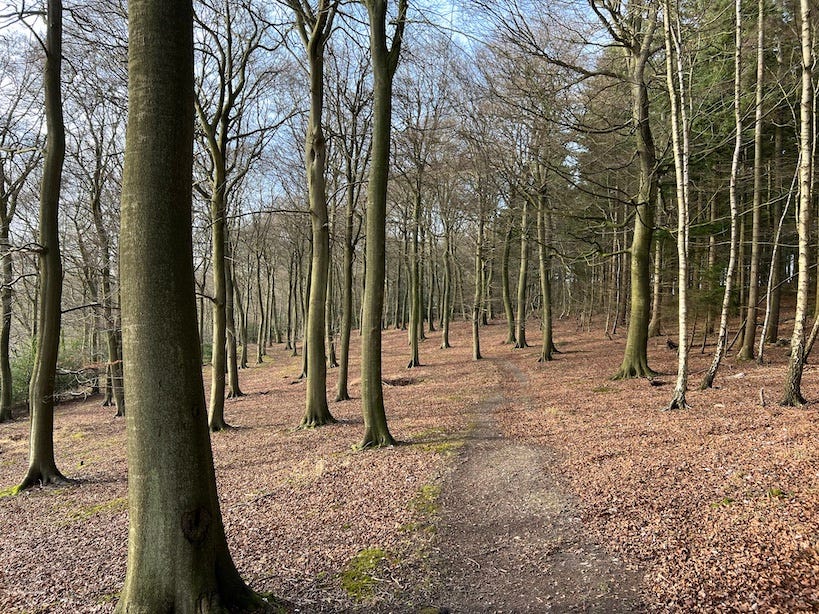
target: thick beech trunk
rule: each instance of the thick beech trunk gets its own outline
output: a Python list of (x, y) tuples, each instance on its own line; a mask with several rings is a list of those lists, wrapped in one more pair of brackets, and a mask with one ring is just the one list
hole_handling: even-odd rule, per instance
[(652, 3), (645, 25), (646, 31), (640, 34), (641, 41), (628, 48), (628, 58), (631, 81), (632, 120), (636, 141), (636, 147), (639, 164), (639, 189), (636, 200), (634, 231), (630, 248), (631, 264), (631, 306), (629, 326), (623, 362), (615, 375), (616, 379), (651, 376), (655, 373), (648, 365), (647, 352), (650, 295), (649, 258), (652, 239), (657, 188), (655, 148), (650, 123), (648, 87), (645, 76), (645, 71), (652, 48), (657, 19), (657, 5)]
[(384, 405), (382, 381), (381, 340), (385, 276), (385, 234), (387, 189), (389, 173), (392, 106), (392, 84), (399, 57), (407, 8), (407, 0), (399, 0), (392, 46), (388, 47), (386, 28), (387, 24), (387, 0), (363, 0), (368, 11), (370, 30), (370, 54), (373, 71), (373, 105), (371, 162), (368, 189), (368, 206), (366, 216), (366, 282), (363, 300), (362, 327), (362, 375), (361, 379), (362, 403), (365, 431), (361, 446), (365, 448), (393, 445), (395, 441), (388, 428)]
[(189, 1), (131, 0), (129, 7), (129, 109), (123, 188), (121, 247), (122, 309), (128, 430), (129, 534), (128, 562), (125, 583), (116, 611), (121, 614), (249, 612), (273, 609), (242, 582), (229, 554), (220, 512), (207, 423), (196, 320), (191, 231), (193, 108), (192, 8)]

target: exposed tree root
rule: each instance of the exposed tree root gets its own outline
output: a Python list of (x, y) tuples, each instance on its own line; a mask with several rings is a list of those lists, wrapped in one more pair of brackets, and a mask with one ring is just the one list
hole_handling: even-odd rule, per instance
[(631, 362), (624, 362), (616, 374), (612, 378), (612, 380), (619, 380), (639, 378), (646, 378), (658, 375), (658, 373), (648, 367), (647, 362), (639, 361), (635, 363)]
[(62, 475), (56, 467), (44, 468), (37, 468), (30, 468), (20, 484), (14, 488), (14, 495), (37, 486), (66, 486), (75, 482)]
[(326, 415), (306, 416), (304, 418), (298, 427), (299, 430), (312, 429), (339, 422), (328, 411)]

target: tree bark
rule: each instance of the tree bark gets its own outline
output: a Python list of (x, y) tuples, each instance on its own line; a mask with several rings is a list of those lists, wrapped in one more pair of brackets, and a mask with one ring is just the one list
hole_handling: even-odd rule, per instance
[(501, 274), (502, 298), (507, 325), (507, 336), (505, 344), (516, 344), (515, 327), (515, 318), (511, 298), (509, 274), (512, 235), (514, 222), (510, 214), (508, 224), (504, 239), (504, 243), (502, 255)]
[(388, 48), (387, 35), (387, 0), (363, 0), (368, 12), (370, 31), (370, 54), (373, 72), (373, 93), (372, 148), (366, 220), (366, 282), (363, 300), (361, 377), (362, 405), (365, 427), (361, 448), (395, 445), (395, 441), (388, 428), (383, 399), (381, 354), (381, 337), (385, 276), (385, 235), (387, 188), (389, 175), (393, 77), (398, 63), (406, 17), (407, 0), (399, 0), (392, 45)]
[(538, 197), (537, 226), (540, 282), (541, 292), (541, 324), (542, 334), (541, 353), (538, 362), (546, 362), (553, 360), (553, 345), (551, 279), (551, 227), (550, 213), (546, 210), (547, 206), (546, 196), (542, 194)]
[(730, 248), (717, 342), (713, 359), (701, 385), (701, 389), (711, 388), (726, 349), (728, 330), (728, 320), (733, 280), (737, 257), (738, 223), (737, 184), (742, 143), (741, 83), (742, 65), (742, 55), (741, 0), (735, 0), (735, 55), (734, 100), (735, 140), (732, 162), (729, 190), (730, 214)]
[(17, 489), (21, 490), (40, 484), (44, 485), (64, 483), (66, 479), (57, 468), (54, 456), (53, 436), (55, 379), (61, 328), (62, 264), (60, 251), (58, 215), (63, 164), (65, 153), (65, 133), (63, 117), (61, 86), (62, 42), (62, 0), (47, 0), (47, 28), (45, 49), (44, 88), (45, 111), (47, 130), (45, 158), (40, 195), (39, 250), (37, 259), (39, 264), (39, 277), (36, 351), (29, 389), (30, 426), (29, 462), (27, 471)]
[(632, 121), (636, 138), (636, 148), (639, 161), (639, 187), (635, 208), (636, 213), (634, 231), (630, 250), (631, 260), (631, 308), (628, 332), (623, 361), (614, 378), (619, 379), (651, 376), (656, 373), (648, 367), (647, 350), (650, 291), (649, 258), (654, 222), (655, 203), (657, 191), (656, 164), (656, 153), (650, 124), (648, 88), (645, 77), (645, 69), (652, 50), (652, 43), (657, 23), (657, 4), (653, 3), (649, 10), (644, 32), (640, 35), (635, 32), (635, 39), (641, 38), (627, 49), (631, 84)]
[(750, 263), (749, 270), (746, 319), (742, 345), (738, 353), (738, 358), (742, 360), (753, 360), (757, 323), (757, 306), (759, 290), (760, 233), (762, 202), (763, 114), (764, 54), (764, 23), (765, 17), (764, 0), (758, 1), (757, 50), (757, 62), (754, 139), (754, 176)]
[(121, 614), (158, 612), (199, 613), (264, 611), (273, 608), (244, 585), (229, 555), (219, 505), (207, 423), (196, 320), (191, 230), (191, 199), (193, 143), (193, 62), (192, 9), (189, 1), (133, 0), (129, 3), (129, 108), (123, 188), (121, 247), (123, 333), (126, 383), (129, 478), (129, 553), (125, 583), (116, 611)]
[(520, 239), (520, 255), (519, 270), (517, 292), (517, 304), (516, 339), (515, 348), (524, 348), (528, 347), (525, 334), (526, 328), (527, 307), (526, 303), (527, 293), (529, 258), (529, 239), (528, 235), (529, 231), (528, 216), (528, 199), (524, 198), (522, 203), (521, 216)]
[(810, 280), (809, 261), (809, 250), (810, 246), (813, 169), (813, 83), (812, 72), (814, 60), (813, 41), (812, 7), (810, 0), (800, 0), (801, 35), (802, 85), (800, 109), (800, 125), (799, 142), (800, 148), (799, 171), (798, 240), (798, 276), (795, 317), (791, 345), (791, 352), (781, 405), (788, 406), (802, 405), (806, 402), (801, 392), (801, 384), (806, 346), (805, 329), (808, 306), (808, 289)]
[(410, 260), (410, 298), (411, 302), (409, 326), (410, 358), (406, 368), (420, 367), (419, 348), (422, 331), (421, 260), (419, 245), (419, 239), (422, 203), (420, 171), (414, 195), (413, 210), (413, 221)]

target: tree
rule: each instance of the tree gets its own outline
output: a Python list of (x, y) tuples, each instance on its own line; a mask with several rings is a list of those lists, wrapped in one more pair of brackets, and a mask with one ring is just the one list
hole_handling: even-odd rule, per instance
[(211, 431), (219, 431), (229, 427), (224, 418), (226, 371), (230, 381), (230, 396), (241, 396), (238, 379), (235, 326), (233, 315), (233, 276), (229, 265), (232, 247), (228, 239), (228, 199), (242, 181), (269, 138), (268, 127), (247, 126), (250, 106), (269, 83), (269, 73), (265, 79), (254, 78), (253, 55), (263, 48), (266, 29), (261, 20), (248, 5), (233, 6), (232, 0), (221, 0), (213, 5), (200, 3), (197, 21), (202, 36), (199, 42), (200, 72), (196, 108), (199, 125), (203, 133), (210, 162), (209, 174), (210, 192), (203, 195), (209, 197), (212, 251), (213, 297), (212, 303), (213, 313), (212, 374), (209, 415)]
[(406, 19), (408, 0), (398, 0), (392, 41), (388, 42), (387, 28), (388, 0), (362, 0), (368, 12), (370, 31), (370, 54), (374, 80), (373, 95), (373, 127), (371, 163), (368, 187), (368, 205), (366, 217), (366, 258), (367, 274), (363, 299), (361, 376), (362, 398), (365, 432), (361, 446), (365, 448), (394, 445), (395, 441), (388, 429), (383, 398), (381, 352), (381, 336), (386, 268), (385, 255), (386, 234), (385, 230), (387, 189), (389, 173), (393, 78), (398, 65)]
[(348, 386), (350, 338), (354, 316), (353, 311), (353, 296), (355, 247), (361, 235), (361, 223), (356, 224), (358, 202), (361, 196), (364, 177), (370, 154), (370, 132), (366, 128), (371, 118), (372, 93), (365, 79), (367, 57), (363, 52), (356, 53), (348, 47), (344, 52), (330, 54), (333, 64), (332, 76), (340, 83), (334, 88), (330, 88), (336, 136), (337, 148), (343, 159), (344, 193), (345, 205), (342, 274), (342, 308), (339, 350), (339, 368), (336, 397), (336, 401), (350, 400)]
[(760, 237), (762, 203), (763, 145), (763, 89), (765, 68), (764, 27), (765, 19), (764, 0), (758, 0), (757, 43), (757, 64), (755, 98), (754, 153), (754, 172), (751, 249), (746, 314), (743, 341), (737, 357), (744, 360), (753, 360), (757, 323), (757, 306), (759, 290)]
[(671, 1), (665, 0), (663, 15), (666, 55), (666, 81), (671, 113), (670, 118), (675, 171), (675, 186), (678, 214), (677, 232), (678, 276), (678, 374), (669, 409), (687, 409), (686, 396), (688, 373), (687, 307), (688, 285), (689, 211), (689, 159), (690, 155), (688, 114), (687, 109), (686, 82), (683, 65), (681, 37), (682, 29), (679, 24), (679, 14), (676, 23), (672, 25)]
[(327, 146), (323, 123), (325, 75), (325, 49), (332, 30), (339, 0), (318, 0), (314, 8), (307, 0), (286, 0), (295, 15), (297, 29), (308, 56), (310, 106), (305, 141), (305, 161), (312, 232), (312, 261), (305, 344), (305, 354), (307, 361), (307, 384), (305, 413), (301, 423), (301, 428), (312, 428), (335, 422), (328, 406), (326, 388), (326, 309), (330, 261), (329, 222), (326, 188)]
[(655, 147), (650, 123), (648, 90), (646, 68), (653, 49), (654, 34), (657, 26), (658, 3), (652, 2), (645, 5), (630, 1), (623, 13), (603, 1), (599, 5), (595, 2), (593, 8), (600, 19), (622, 45), (626, 54), (628, 69), (628, 80), (631, 92), (632, 119), (639, 162), (639, 188), (635, 200), (635, 222), (630, 250), (631, 262), (631, 310), (624, 359), (615, 377), (620, 378), (651, 376), (655, 372), (648, 367), (647, 355), (648, 325), (650, 316), (649, 257), (653, 231), (655, 203), (657, 188)]
[(37, 485), (65, 483), (66, 479), (57, 468), (54, 456), (53, 436), (55, 379), (60, 338), (62, 283), (63, 276), (58, 225), (60, 193), (65, 152), (65, 133), (63, 117), (61, 85), (62, 63), (62, 0), (48, 0), (46, 17), (47, 31), (43, 46), (45, 54), (44, 81), (45, 111), (47, 136), (40, 196), (39, 240), (38, 259), (40, 280), (38, 298), (39, 304), (35, 361), (29, 388), (29, 401), (31, 428), (28, 469), (18, 489), (24, 489)]
[(735, 135), (732, 159), (729, 191), (730, 213), (730, 244), (729, 259), (726, 274), (718, 337), (713, 359), (710, 366), (703, 379), (701, 386), (703, 390), (711, 387), (726, 349), (727, 342), (728, 319), (736, 260), (738, 236), (738, 209), (737, 184), (742, 143), (741, 79), (742, 67), (742, 5), (741, 0), (735, 0), (734, 93), (734, 115)]
[(810, 0), (800, 0), (800, 27), (802, 84), (800, 110), (799, 149), (799, 190), (798, 213), (798, 272), (796, 308), (789, 363), (781, 405), (789, 406), (801, 405), (806, 402), (801, 392), (801, 380), (803, 371), (806, 346), (805, 324), (807, 319), (809, 275), (809, 249), (810, 245), (813, 172), (813, 155), (814, 141), (813, 124), (814, 120), (813, 105), (813, 68), (814, 62), (812, 8)]
[(207, 420), (197, 326), (191, 228), (194, 103), (192, 8), (190, 0), (132, 0), (129, 4), (129, 107), (123, 187), (121, 239), (123, 346), (125, 359), (129, 476), (129, 550), (126, 580), (116, 612), (241, 612), (273, 609), (243, 583), (229, 555), (218, 501)]

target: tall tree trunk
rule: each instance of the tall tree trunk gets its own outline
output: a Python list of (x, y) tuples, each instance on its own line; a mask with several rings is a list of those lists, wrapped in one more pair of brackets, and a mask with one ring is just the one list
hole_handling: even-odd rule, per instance
[(529, 231), (528, 216), (528, 199), (524, 198), (522, 203), (521, 216), (520, 239), (520, 256), (517, 295), (517, 316), (516, 339), (515, 348), (524, 348), (528, 347), (525, 334), (526, 328), (527, 307), (526, 303), (529, 260), (529, 239), (528, 235)]
[(65, 482), (65, 478), (57, 468), (54, 456), (53, 436), (55, 379), (61, 328), (62, 268), (60, 249), (58, 216), (65, 143), (61, 88), (62, 32), (62, 0), (47, 0), (47, 28), (45, 48), (44, 93), (47, 136), (44, 167), (40, 193), (39, 250), (37, 259), (39, 264), (39, 307), (35, 358), (29, 389), (30, 427), (29, 462), (27, 471), (17, 490), (22, 490), (38, 484), (46, 485)]
[(757, 62), (754, 140), (754, 183), (751, 238), (751, 248), (748, 285), (746, 321), (742, 345), (737, 356), (743, 360), (752, 360), (754, 356), (754, 347), (756, 338), (757, 316), (757, 307), (759, 288), (760, 235), (762, 200), (763, 117), (764, 51), (764, 23), (765, 17), (764, 0), (758, 1), (757, 50)]
[(260, 321), (257, 333), (257, 343), (256, 364), (260, 364), (263, 362), (264, 348), (266, 340), (265, 328), (264, 324), (265, 318), (265, 303), (262, 299), (261, 257), (261, 253), (257, 253), (256, 258), (256, 278), (257, 296)]
[(614, 378), (620, 379), (651, 376), (655, 373), (648, 365), (647, 350), (650, 294), (649, 257), (653, 231), (657, 181), (655, 173), (656, 153), (650, 124), (648, 88), (645, 77), (645, 70), (653, 45), (654, 32), (656, 28), (658, 3), (651, 3), (646, 23), (646, 30), (642, 34), (640, 43), (628, 49), (629, 70), (631, 79), (632, 117), (636, 139), (636, 148), (640, 168), (634, 231), (630, 250), (631, 260), (631, 311), (627, 338), (623, 361)]
[[(782, 266), (781, 248), (776, 250), (777, 244), (775, 243), (771, 260), (768, 292), (770, 296), (769, 305), (766, 311), (767, 333), (763, 340), (774, 344), (779, 338), (779, 329), (781, 294)], [(774, 130), (774, 178), (775, 194), (772, 199), (772, 217), (775, 226), (782, 217), (782, 210), (781, 199), (783, 191), (782, 168), (782, 150), (783, 130), (781, 121), (777, 121)], [(777, 55), (778, 69), (777, 67), (778, 83), (783, 71), (781, 45)], [(779, 222), (778, 230), (783, 222)]]
[(795, 316), (789, 364), (781, 404), (787, 406), (801, 405), (806, 402), (801, 392), (801, 382), (804, 364), (805, 350), (805, 328), (808, 306), (808, 289), (810, 280), (809, 257), (811, 222), (813, 169), (813, 83), (812, 72), (814, 61), (812, 19), (812, 8), (810, 0), (800, 0), (801, 31), (802, 87), (800, 109), (799, 207), (798, 212), (798, 260), (799, 264)]
[(373, 72), (373, 105), (371, 162), (368, 189), (368, 206), (366, 216), (366, 282), (363, 300), (362, 329), (361, 377), (362, 403), (365, 431), (361, 446), (365, 448), (394, 445), (395, 441), (388, 428), (383, 398), (381, 352), (382, 342), (381, 336), (385, 277), (385, 234), (387, 189), (389, 172), (392, 105), (392, 84), (399, 57), (407, 9), (407, 0), (398, 0), (398, 11), (395, 20), (395, 30), (391, 46), (387, 42), (387, 0), (363, 0), (368, 11), (370, 30), (370, 53)]
[(673, 151), (675, 167), (675, 179), (678, 216), (677, 224), (678, 288), (678, 366), (677, 379), (668, 409), (687, 409), (686, 397), (688, 373), (687, 302), (688, 276), (689, 218), (689, 135), (686, 96), (686, 84), (680, 39), (682, 35), (680, 28), (675, 32), (671, 22), (671, 1), (666, 0), (663, 13), (666, 54), (666, 77), (670, 106), (670, 115)]
[(196, 321), (191, 231), (191, 200), (193, 141), (193, 59), (192, 10), (190, 2), (166, 2), (162, 0), (131, 0), (129, 7), (129, 110), (123, 188), (121, 244), (123, 343), (125, 360), (130, 521), (127, 574), (116, 612), (187, 612), (262, 611), (270, 606), (243, 583), (229, 554), (220, 511), (207, 422)]
[(442, 293), (441, 312), (441, 349), (446, 349), (451, 348), (449, 337), (453, 306), (453, 269), (451, 252), (452, 246), (451, 231), (448, 224), (445, 223), (445, 242), (444, 265), (444, 276)]
[(102, 311), (108, 358), (108, 376), (109, 386), (106, 386), (106, 396), (110, 393), (116, 408), (116, 416), (121, 417), (125, 415), (125, 409), (119, 330), (113, 311), (113, 292), (111, 280), (111, 265), (110, 258), (111, 242), (105, 225), (101, 206), (102, 190), (102, 161), (98, 155), (94, 178), (94, 184), (91, 208), (101, 260), (100, 265), (100, 291), (99, 301), (102, 307)]
[(538, 199), (537, 224), (539, 265), (541, 296), (541, 324), (542, 334), (541, 353), (538, 362), (546, 362), (553, 360), (552, 308), (551, 285), (551, 240), (550, 213), (546, 210), (547, 204), (546, 195), (540, 195)]
[(434, 235), (431, 231), (429, 233), (427, 266), (428, 268), (427, 318), (429, 331), (431, 333), (436, 331), (434, 323), (435, 317), (434, 309), (435, 303), (435, 289), (437, 282), (435, 271), (435, 262)]
[(474, 284), (475, 288), (473, 300), (472, 317), (472, 334), (473, 360), (479, 360), (482, 358), (480, 346), (480, 333), (479, 329), (481, 320), (483, 297), (483, 289), (482, 285), (484, 273), (483, 247), (485, 222), (483, 206), (479, 207), (478, 231), (476, 241), (474, 260)]
[(2, 289), (0, 289), (0, 316), (2, 320), (0, 327), (0, 423), (7, 421), (12, 418), (13, 384), (10, 360), (10, 343), (12, 312), (12, 298), (13, 265), (10, 249), (8, 217), (4, 215), (4, 221), (0, 226), (0, 265), (2, 269)]
[(737, 184), (742, 143), (741, 83), (742, 65), (742, 33), (741, 22), (742, 0), (735, 0), (735, 60), (734, 95), (735, 139), (729, 189), (730, 215), (730, 246), (728, 266), (726, 271), (725, 284), (718, 334), (714, 356), (711, 364), (703, 379), (701, 389), (711, 388), (723, 356), (726, 350), (728, 331), (728, 319), (733, 281), (737, 258), (738, 224)]
[(422, 203), (420, 174), (415, 188), (413, 210), (413, 220), (410, 259), (410, 298), (411, 302), (409, 327), (410, 359), (406, 368), (420, 367), (419, 347), (422, 331), (421, 261), (419, 246), (419, 236), (420, 232)]
[(227, 376), (228, 380), (227, 393), (227, 398), (235, 398), (244, 396), (239, 384), (238, 362), (237, 330), (235, 312), (235, 304), (234, 297), (236, 293), (234, 271), (233, 246), (229, 240), (226, 245), (225, 280), (226, 299), (225, 306), (227, 353)]
[(350, 343), (353, 315), (353, 284), (354, 248), (353, 239), (356, 195), (355, 180), (355, 175), (352, 168), (352, 159), (348, 156), (346, 163), (346, 176), (347, 184), (345, 192), (346, 204), (344, 234), (342, 274), (343, 278), (342, 289), (342, 313), (339, 350), (340, 358), (336, 397), (336, 401), (345, 401), (350, 400), (348, 389), (350, 349)]
[(648, 337), (655, 337), (661, 334), (662, 287), (662, 268), (663, 264), (662, 251), (663, 243), (661, 239), (657, 239), (655, 242), (653, 265), (653, 285), (651, 315), (648, 328)]
[(305, 348), (307, 382), (305, 412), (300, 428), (312, 428), (335, 422), (328, 408), (326, 385), (326, 307), (330, 256), (329, 237), (329, 221), (326, 188), (327, 145), (323, 129), (324, 87), (324, 59), (325, 45), (331, 29), (335, 12), (335, 3), (319, 0), (316, 11), (310, 15), (298, 14), (299, 23), (308, 58), (310, 98), (310, 105), (305, 144), (305, 153), (312, 234), (312, 250)]
[[(335, 319), (334, 306), (335, 302), (334, 289), (334, 269), (332, 263), (332, 242), (329, 246), (328, 259), (327, 286), (325, 300), (325, 316), (326, 362), (328, 368), (338, 368), (338, 361), (336, 356), (334, 335), (335, 331)], [(335, 207), (330, 210), (329, 228), (335, 229)]]
[(287, 331), (287, 338), (286, 349), (292, 350), (292, 356), (296, 356), (295, 349), (295, 325), (293, 313), (295, 309), (294, 290), (295, 283), (294, 266), (295, 256), (291, 254), (288, 270), (288, 290), (287, 313), (286, 323)]
[(270, 305), (268, 311), (268, 320), (272, 328), (272, 338), (276, 344), (281, 344), (283, 341), (277, 305), (276, 290), (276, 272), (274, 266), (268, 270), (268, 279), (270, 298)]
[[(224, 418), (224, 405), (226, 389), (227, 349), (227, 325), (226, 314), (227, 286), (225, 220), (224, 189), (224, 166), (223, 162), (214, 166), (212, 181), (213, 189), (210, 206), (211, 220), (211, 251), (213, 283), (211, 384), (208, 414), (209, 426), (212, 431), (217, 432), (229, 427)], [(221, 156), (217, 156), (217, 160), (222, 160)]]
[(513, 218), (510, 213), (509, 221), (505, 235), (502, 255), (501, 272), (502, 298), (507, 325), (507, 333), (506, 344), (516, 344), (515, 327), (515, 319), (512, 305), (510, 287), (509, 273), (512, 236), (514, 224)]

